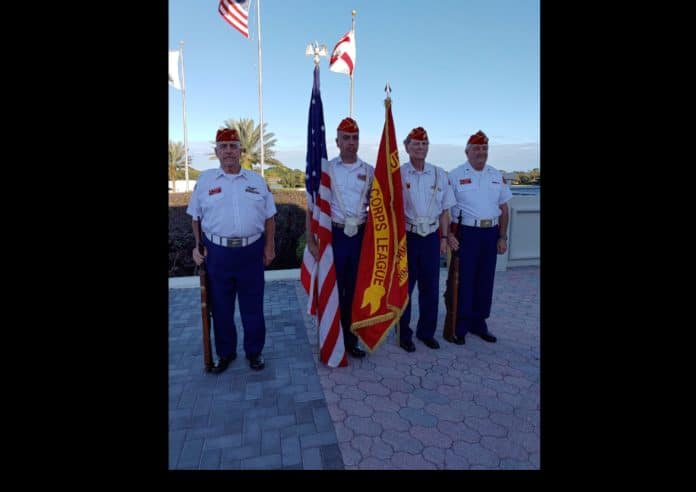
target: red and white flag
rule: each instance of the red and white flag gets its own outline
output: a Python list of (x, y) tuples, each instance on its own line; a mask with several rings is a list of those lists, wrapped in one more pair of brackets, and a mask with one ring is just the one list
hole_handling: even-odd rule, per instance
[(223, 19), (233, 27), (239, 31), (244, 37), (249, 38), (248, 25), (248, 13), (250, 0), (220, 0), (218, 10)]
[(336, 44), (332, 52), (329, 69), (335, 72), (348, 74), (348, 75), (352, 76), (355, 66), (356, 54), (355, 33), (351, 30), (344, 35)]

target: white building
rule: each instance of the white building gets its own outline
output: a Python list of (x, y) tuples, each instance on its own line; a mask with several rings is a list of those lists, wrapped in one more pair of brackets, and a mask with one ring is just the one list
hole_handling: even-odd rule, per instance
[[(176, 180), (174, 188), (172, 186), (172, 181), (168, 179), (168, 188), (169, 192), (186, 192), (186, 180)], [(188, 191), (192, 191), (196, 183), (196, 180), (188, 179), (189, 186)]]

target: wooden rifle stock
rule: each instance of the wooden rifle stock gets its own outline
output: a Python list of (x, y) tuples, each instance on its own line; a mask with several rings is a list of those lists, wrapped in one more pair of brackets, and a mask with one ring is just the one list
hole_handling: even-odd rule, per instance
[[(446, 290), (444, 294), (444, 298), (446, 307), (446, 316), (443, 331), (443, 338), (451, 343), (456, 339), (455, 332), (457, 316), (458, 300), (459, 268), (459, 255), (456, 251), (451, 251), (450, 261), (446, 286)], [(455, 236), (460, 243), (459, 247), (461, 248), (460, 233), (462, 217), (462, 213), (460, 210)]]
[[(210, 372), (212, 368), (212, 351), (210, 338), (211, 318), (211, 314), (208, 301), (208, 291), (207, 272), (205, 260), (199, 267), (200, 286), (201, 298), (201, 310), (203, 337), (203, 352), (205, 371)], [(202, 256), (204, 253), (203, 238), (201, 226), (201, 220), (199, 216), (198, 221), (199, 252)]]

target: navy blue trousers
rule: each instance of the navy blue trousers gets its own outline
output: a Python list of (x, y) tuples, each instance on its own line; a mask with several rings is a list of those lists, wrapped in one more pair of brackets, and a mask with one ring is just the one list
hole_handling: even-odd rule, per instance
[(409, 301), (402, 315), (400, 322), (400, 338), (402, 342), (412, 341), (413, 332), (409, 326), (411, 315), (412, 293), (417, 282), (420, 295), (418, 301), (420, 314), (416, 330), (416, 336), (421, 339), (432, 339), (436, 331), (439, 296), (439, 274), (440, 266), (439, 235), (437, 231), (424, 237), (412, 232), (407, 232), (407, 253), (408, 265)]
[(262, 353), (265, 341), (265, 321), (263, 313), (264, 278), (263, 251), (266, 237), (263, 236), (249, 246), (233, 248), (221, 246), (211, 243), (204, 235), (203, 239), (208, 253), (206, 261), (209, 283), (209, 298), (211, 303), (216, 352), (219, 357), (227, 357), (236, 352), (237, 344), (237, 334), (234, 320), (235, 302), (238, 294), (240, 312), (244, 333), (244, 352), (250, 357)]
[(469, 332), (478, 333), (484, 333), (488, 331), (484, 320), (490, 316), (497, 252), (497, 243), (499, 232), (499, 226), (487, 228), (480, 228), (462, 225), (459, 244), (459, 284), (457, 318), (455, 334), (459, 339)]
[(339, 300), (339, 306), (344, 339), (344, 345), (347, 350), (357, 347), (358, 337), (350, 331), (352, 306), (358, 271), (359, 260), (365, 225), (358, 227), (358, 233), (351, 237), (346, 236), (342, 228), (332, 227), (332, 242)]

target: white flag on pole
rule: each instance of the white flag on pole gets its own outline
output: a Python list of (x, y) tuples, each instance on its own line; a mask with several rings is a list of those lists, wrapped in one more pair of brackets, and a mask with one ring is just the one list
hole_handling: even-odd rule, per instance
[(178, 61), (180, 52), (177, 50), (175, 51), (169, 51), (169, 84), (173, 86), (176, 90), (181, 90), (181, 86), (179, 78), (179, 65)]

